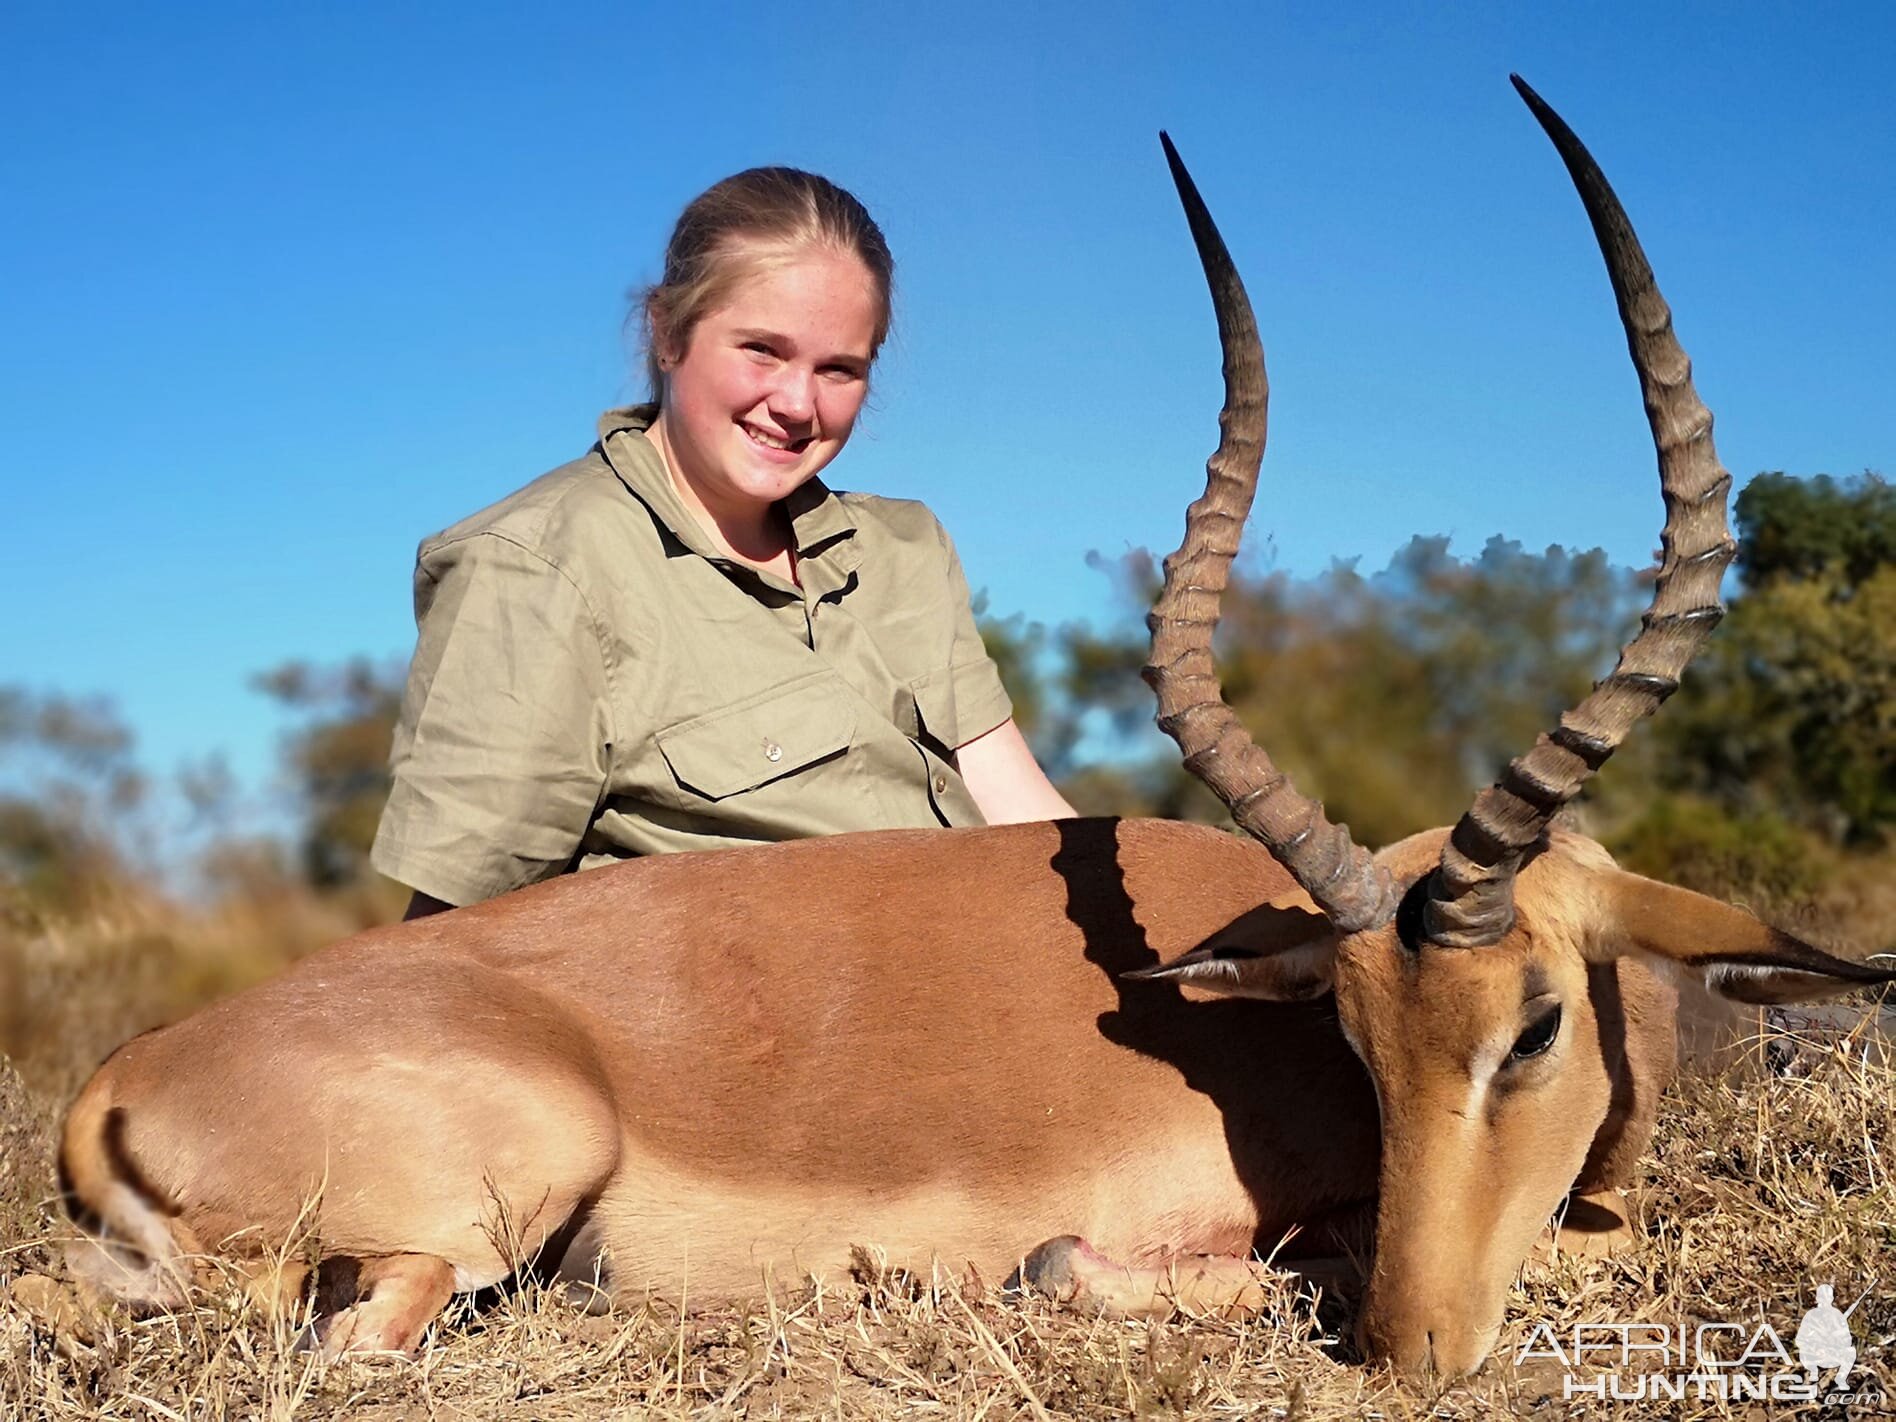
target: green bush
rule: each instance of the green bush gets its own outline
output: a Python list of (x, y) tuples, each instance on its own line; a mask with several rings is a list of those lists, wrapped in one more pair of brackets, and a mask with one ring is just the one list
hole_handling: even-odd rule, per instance
[(1625, 868), (1723, 899), (1743, 901), (1758, 909), (1805, 902), (1832, 879), (1832, 851), (1819, 835), (1772, 811), (1738, 813), (1695, 796), (1662, 793), (1651, 798), (1640, 813), (1606, 838), (1608, 846)]

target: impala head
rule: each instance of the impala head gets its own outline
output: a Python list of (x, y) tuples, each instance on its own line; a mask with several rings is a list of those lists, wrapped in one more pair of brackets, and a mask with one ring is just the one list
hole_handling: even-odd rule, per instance
[(1237, 995), (1288, 1000), (1334, 991), (1341, 1027), (1373, 1078), (1381, 1111), (1382, 1148), (1375, 1264), (1358, 1326), (1365, 1351), (1407, 1369), (1472, 1372), (1492, 1349), (1514, 1273), (1578, 1177), (1613, 1110), (1627, 1015), (1653, 1006), (1621, 999), (1615, 961), (1631, 954), (1688, 974), (1740, 1002), (1817, 998), (1896, 976), (1831, 957), (1719, 902), (1621, 871), (1594, 842), (1551, 828), (1554, 817), (1642, 717), (1657, 709), (1722, 613), (1718, 582), (1734, 551), (1725, 516), (1729, 486), (1667, 309), (1623, 211), (1592, 159), (1564, 123), (1517, 77), (1515, 84), (1567, 164), (1601, 245), (1654, 432), (1667, 515), (1653, 602), (1613, 672), (1487, 789), (1451, 830), (1426, 831), (1372, 856), (1278, 771), (1223, 702), (1210, 654), (1220, 597), (1255, 487), (1265, 434), (1267, 387), (1252, 311), (1223, 243), (1169, 142), (1165, 145), (1214, 298), (1225, 359), (1224, 433), (1151, 617), (1153, 651), (1145, 674), (1160, 698), (1159, 724), (1178, 741), (1186, 763), (1295, 877), (1329, 925), (1308, 943), (1255, 958), (1216, 942), (1149, 973)]

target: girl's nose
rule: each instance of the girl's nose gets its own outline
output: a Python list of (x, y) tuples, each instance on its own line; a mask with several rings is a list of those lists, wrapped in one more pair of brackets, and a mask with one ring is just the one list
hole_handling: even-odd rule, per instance
[(768, 402), (772, 413), (782, 422), (806, 423), (814, 416), (814, 372), (785, 366)]

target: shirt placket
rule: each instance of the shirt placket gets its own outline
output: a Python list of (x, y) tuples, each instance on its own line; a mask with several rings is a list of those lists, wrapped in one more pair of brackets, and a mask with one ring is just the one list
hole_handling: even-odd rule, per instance
[(797, 588), (757, 569), (722, 558), (709, 558), (711, 562), (738, 591), (760, 606), (783, 632), (814, 650), (815, 644), (805, 598)]

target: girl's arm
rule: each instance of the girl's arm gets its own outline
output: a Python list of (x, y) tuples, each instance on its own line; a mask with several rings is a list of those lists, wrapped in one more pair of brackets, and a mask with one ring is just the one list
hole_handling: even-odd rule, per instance
[(957, 748), (956, 755), (962, 778), (989, 824), (998, 824), (1076, 817), (1076, 813), (1047, 778), (1012, 718)]

